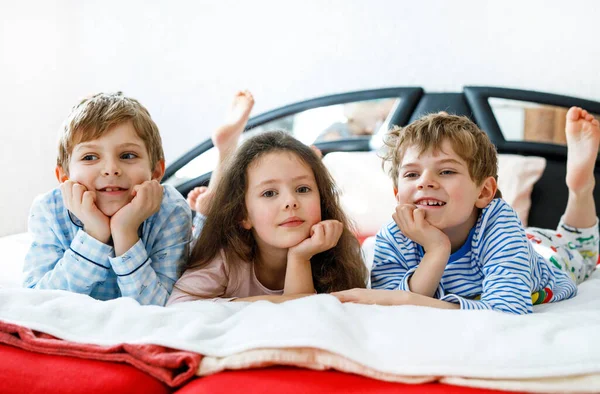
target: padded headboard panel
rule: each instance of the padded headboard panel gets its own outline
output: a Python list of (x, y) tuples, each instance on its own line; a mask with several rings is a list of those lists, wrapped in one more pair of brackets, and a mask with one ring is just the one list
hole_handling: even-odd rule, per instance
[(418, 119), (427, 114), (436, 113), (440, 111), (444, 111), (450, 114), (466, 116), (473, 120), (472, 112), (463, 94), (461, 93), (425, 93), (421, 98), (410, 118), (410, 122)]

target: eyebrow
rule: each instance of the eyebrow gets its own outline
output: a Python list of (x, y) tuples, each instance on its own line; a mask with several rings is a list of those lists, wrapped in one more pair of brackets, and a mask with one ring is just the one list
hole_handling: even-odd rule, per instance
[[(74, 150), (82, 150), (87, 149), (98, 150), (102, 148), (102, 145), (98, 144), (90, 143), (81, 143), (76, 146)], [(144, 148), (139, 144), (133, 143), (124, 143), (117, 146), (117, 149), (135, 148), (142, 149)]]
[[(278, 183), (282, 181), (279, 179), (269, 179), (259, 183), (259, 184), (254, 187), (258, 188), (266, 186), (270, 184)], [(301, 181), (299, 180), (309, 179), (310, 181), (311, 176), (309, 175), (300, 175), (302, 176), (298, 176), (291, 179), (292, 182)]]
[[(443, 159), (436, 162), (437, 165), (452, 164), (460, 165), (461, 166), (465, 166), (465, 164), (455, 159), (451, 158), (445, 158), (447, 159)], [(413, 163), (408, 163), (400, 167), (401, 168), (414, 167), (418, 167), (420, 163), (416, 162), (411, 162)]]

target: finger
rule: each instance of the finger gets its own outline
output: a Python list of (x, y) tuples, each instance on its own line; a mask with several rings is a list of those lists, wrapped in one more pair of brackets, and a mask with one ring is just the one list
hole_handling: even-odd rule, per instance
[(342, 292), (338, 292), (330, 293), (330, 294), (337, 298), (340, 302), (347, 302), (352, 300), (352, 294), (347, 291), (340, 291)]
[(87, 190), (84, 186), (78, 183), (74, 183), (72, 189), (72, 193), (71, 200), (73, 204), (80, 205), (82, 204), (82, 199), (84, 194)]
[(192, 190), (198, 195), (202, 194), (206, 192), (207, 192), (208, 188), (209, 187), (203, 186), (199, 187), (197, 187)]
[(318, 223), (314, 225), (313, 225), (311, 229), (311, 239), (318, 243), (322, 243), (324, 239), (325, 235), (324, 232), (324, 227), (323, 223)]
[(324, 225), (324, 231), (325, 241), (326, 245), (330, 248), (336, 245), (343, 229), (343, 225), (340, 222), (332, 220), (328, 220)]
[(95, 203), (96, 197), (95, 192), (91, 191), (85, 191), (82, 196), (81, 205), (83, 209), (89, 212), (93, 211), (95, 207)]
[(413, 211), (415, 210), (415, 205), (410, 205), (404, 204), (399, 208), (398, 213), (398, 218), (400, 222), (399, 228), (403, 229), (410, 229), (414, 227)]
[(427, 223), (425, 219), (425, 211), (422, 209), (415, 209), (413, 212), (413, 216), (414, 222), (416, 227), (421, 228), (422, 228), (426, 227)]
[(188, 193), (187, 197), (188, 201), (189, 199), (193, 199), (195, 200), (200, 193), (197, 189), (196, 187), (195, 189), (193, 189)]
[(63, 200), (68, 210), (70, 208), (72, 197), (72, 189), (74, 182), (73, 182), (69, 180), (60, 185), (60, 188), (63, 196)]
[(132, 188), (132, 196), (138, 196), (140, 192), (141, 192), (144, 187), (145, 181), (144, 183), (136, 185)]

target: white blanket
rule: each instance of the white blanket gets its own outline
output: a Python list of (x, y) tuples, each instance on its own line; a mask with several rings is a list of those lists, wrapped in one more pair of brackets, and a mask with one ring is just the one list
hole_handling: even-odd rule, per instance
[(522, 379), (560, 377), (600, 373), (600, 270), (581, 286), (577, 298), (559, 303), (536, 307), (533, 315), (517, 316), (488, 311), (453, 311), (407, 306), (388, 307), (342, 304), (331, 295), (319, 295), (278, 304), (265, 302), (237, 303), (190, 302), (167, 308), (139, 305), (134, 300), (125, 298), (103, 302), (81, 295), (66, 292), (0, 288), (0, 320), (18, 324), (68, 340), (105, 345), (124, 343), (150, 343), (193, 351), (212, 357), (225, 357), (253, 349), (276, 348), (312, 348), (335, 354), (380, 373), (414, 376), (454, 376), (490, 379)]

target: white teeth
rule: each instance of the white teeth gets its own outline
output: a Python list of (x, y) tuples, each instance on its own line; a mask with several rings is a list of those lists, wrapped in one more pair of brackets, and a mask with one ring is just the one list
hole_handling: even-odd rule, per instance
[(419, 202), (420, 205), (435, 206), (441, 206), (445, 205), (445, 203), (440, 201), (432, 200), (423, 200)]

